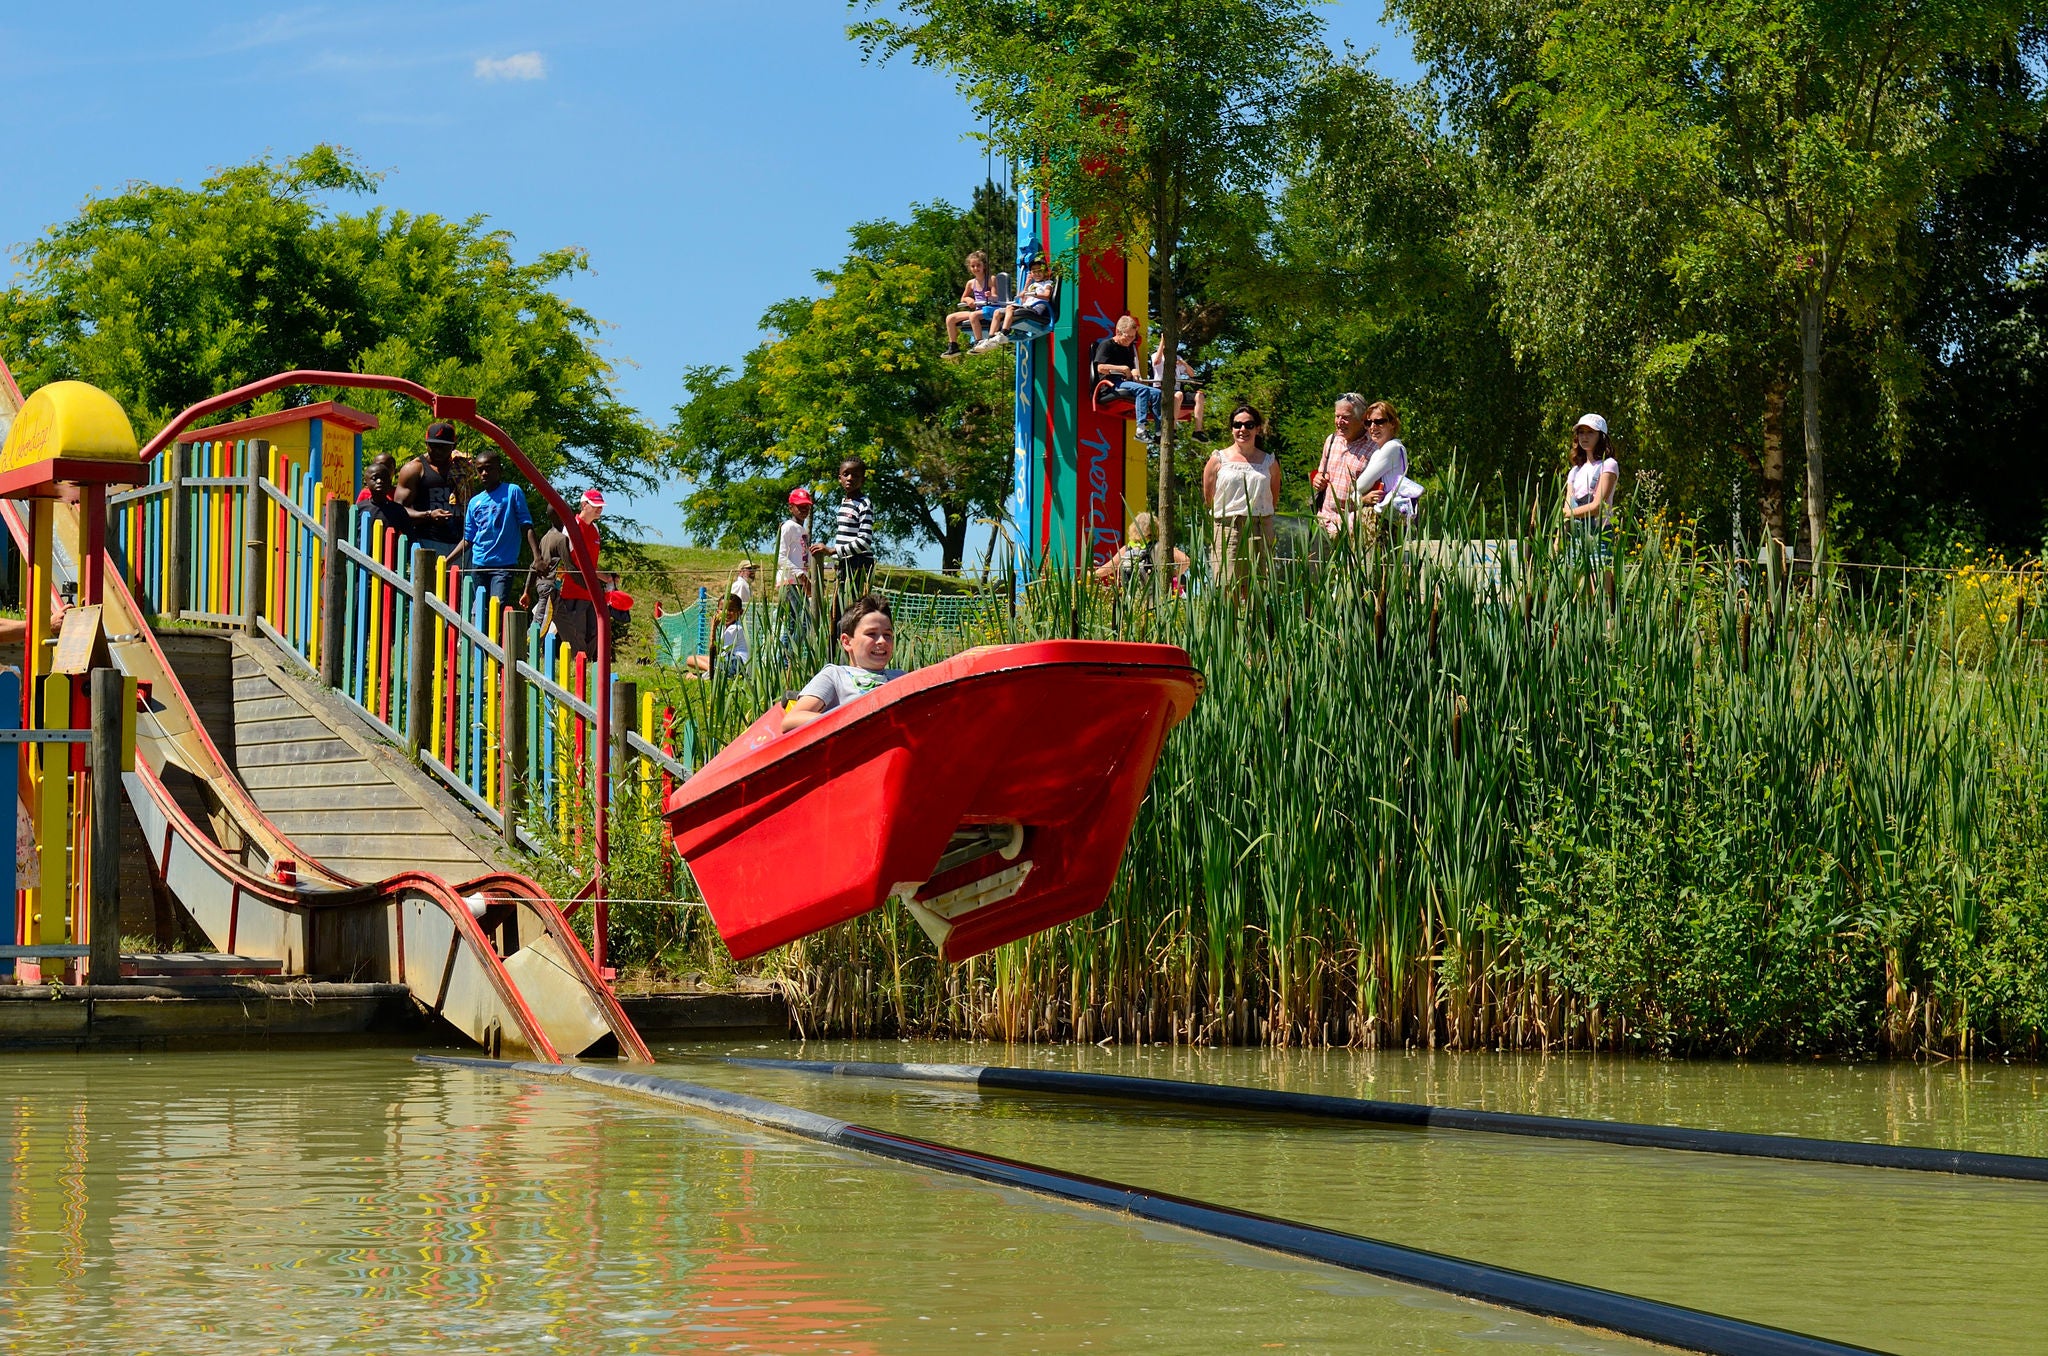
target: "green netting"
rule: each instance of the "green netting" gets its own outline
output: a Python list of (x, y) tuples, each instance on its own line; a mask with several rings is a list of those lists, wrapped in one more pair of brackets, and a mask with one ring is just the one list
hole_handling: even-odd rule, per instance
[(965, 630), (996, 624), (1002, 617), (1003, 607), (1001, 599), (979, 593), (918, 593), (887, 589), (876, 590), (890, 605), (896, 625), (933, 630)]
[(710, 633), (708, 594), (700, 588), (698, 600), (679, 612), (663, 614), (655, 619), (660, 660), (668, 665), (680, 666), (688, 655), (708, 653)]

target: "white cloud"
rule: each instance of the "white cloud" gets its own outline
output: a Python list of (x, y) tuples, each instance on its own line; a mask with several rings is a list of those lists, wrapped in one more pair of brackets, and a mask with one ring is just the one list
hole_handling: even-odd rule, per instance
[(544, 79), (547, 73), (546, 63), (540, 51), (529, 51), (497, 59), (480, 57), (474, 64), (474, 77), (484, 80), (509, 80), (530, 81)]

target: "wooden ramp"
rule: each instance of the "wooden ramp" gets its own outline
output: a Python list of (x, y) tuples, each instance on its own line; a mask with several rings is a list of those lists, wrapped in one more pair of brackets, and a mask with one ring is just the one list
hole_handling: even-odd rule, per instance
[[(259, 809), (294, 843), (335, 872), (360, 881), (375, 881), (408, 870), (425, 870), (452, 880), (473, 877), (500, 867), (481, 826), (418, 770), (401, 763), (399, 753), (348, 717), (338, 702), (292, 677), (282, 654), (266, 640), (235, 637), (232, 642), (232, 766)], [(464, 833), (460, 819), (471, 819), (476, 827)]]

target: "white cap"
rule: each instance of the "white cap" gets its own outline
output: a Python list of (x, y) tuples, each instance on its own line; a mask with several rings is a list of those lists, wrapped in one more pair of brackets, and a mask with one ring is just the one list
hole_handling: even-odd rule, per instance
[(1603, 436), (1607, 435), (1609, 431), (1607, 422), (1604, 417), (1596, 413), (1588, 413), (1581, 416), (1574, 427), (1590, 427)]

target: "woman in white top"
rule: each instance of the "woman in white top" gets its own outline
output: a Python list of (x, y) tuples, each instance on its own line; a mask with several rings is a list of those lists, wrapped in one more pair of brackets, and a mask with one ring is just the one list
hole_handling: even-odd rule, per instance
[(1391, 508), (1404, 517), (1413, 515), (1416, 495), (1421, 491), (1410, 482), (1417, 494), (1405, 493), (1403, 483), (1409, 468), (1408, 454), (1399, 436), (1401, 425), (1397, 411), (1388, 401), (1375, 401), (1366, 409), (1364, 422), (1373, 446), (1372, 455), (1355, 481), (1361, 503), (1369, 505), (1383, 520)]
[(1571, 466), (1567, 476), (1566, 514), (1568, 522), (1589, 537), (1593, 557), (1603, 559), (1607, 552), (1613, 502), (1618, 484), (1619, 464), (1612, 455), (1606, 419), (1595, 412), (1582, 415), (1575, 426)]
[(1264, 419), (1254, 408), (1241, 403), (1230, 417), (1231, 442), (1212, 455), (1203, 472), (1203, 493), (1213, 519), (1212, 573), (1220, 588), (1242, 583), (1247, 570), (1263, 570), (1271, 561), (1275, 537), (1275, 508), (1281, 489), (1281, 471), (1276, 459), (1262, 449), (1260, 439)]

